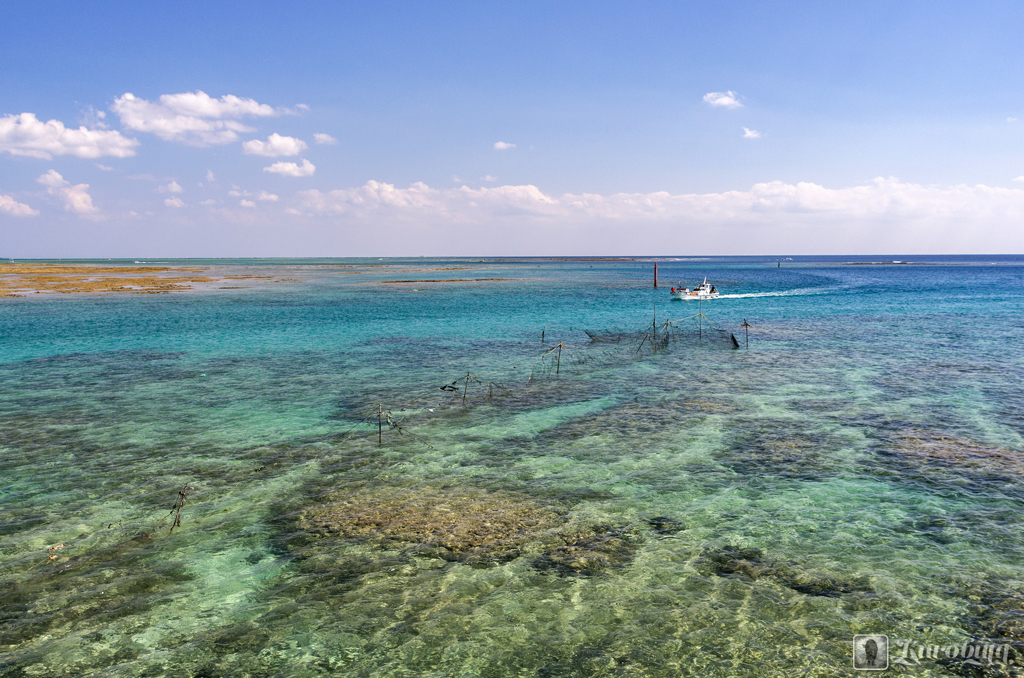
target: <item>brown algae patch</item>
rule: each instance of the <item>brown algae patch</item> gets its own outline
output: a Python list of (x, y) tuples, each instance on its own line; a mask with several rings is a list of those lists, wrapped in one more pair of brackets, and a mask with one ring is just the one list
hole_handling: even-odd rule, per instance
[(924, 430), (905, 430), (894, 436), (892, 451), (906, 459), (914, 460), (926, 464), (951, 467), (960, 472), (966, 471), (978, 474), (994, 473), (1016, 476), (1024, 476), (1024, 456), (1019, 452), (1000, 447), (984, 445), (977, 442), (957, 435)]
[(597, 525), (577, 532), (557, 535), (562, 543), (551, 548), (533, 562), (534, 568), (542, 572), (551, 572), (563, 576), (590, 576), (603, 573), (613, 569), (627, 566), (632, 562), (641, 538), (638, 533), (627, 528)]
[(759, 548), (743, 548), (727, 545), (720, 548), (707, 550), (697, 559), (697, 569), (708, 575), (712, 574), (724, 577), (733, 576), (755, 581), (764, 578), (771, 578), (782, 585), (800, 593), (813, 596), (834, 597), (852, 593), (867, 594), (874, 593), (867, 580), (862, 578), (846, 579), (835, 577), (817, 575), (793, 563), (767, 559)]
[(563, 521), (560, 511), (517, 493), (463, 488), (389, 488), (355, 493), (307, 510), (298, 522), (301, 529), (323, 536), (365, 540), (383, 547), (410, 545), (422, 547), (445, 560), (476, 562), (511, 560), (520, 555), (525, 545)]
[(965, 610), (959, 620), (963, 628), (975, 638), (984, 638), (994, 642), (1009, 643), (1017, 655), (1024, 654), (1024, 595), (1013, 584), (979, 581), (964, 585), (951, 592), (962, 599), (965, 604)]
[(161, 293), (191, 289), (193, 284), (211, 282), (213, 278), (197, 275), (154, 275), (166, 273), (175, 274), (204, 272), (205, 269), (158, 267), (114, 267), (92, 266), (7, 264), (0, 266), (0, 296), (16, 296), (38, 292), (66, 294), (108, 292)]
[[(831, 455), (832, 451), (839, 447), (840, 441), (828, 433), (801, 430), (797, 422), (740, 422), (730, 447), (722, 456), (721, 463), (739, 473), (755, 475), (764, 475), (805, 480), (819, 480), (833, 476), (838, 471), (837, 462)], [(742, 427), (742, 423), (747, 423), (749, 428)]]
[(0, 296), (15, 297), (38, 293), (78, 294), (101, 293), (111, 293), (161, 294), (172, 292), (193, 290), (197, 284), (234, 281), (252, 281), (272, 283), (287, 282), (301, 282), (301, 280), (264, 275), (235, 274), (231, 275), (210, 275), (210, 269), (160, 266), (108, 266), (41, 264), (0, 264)]

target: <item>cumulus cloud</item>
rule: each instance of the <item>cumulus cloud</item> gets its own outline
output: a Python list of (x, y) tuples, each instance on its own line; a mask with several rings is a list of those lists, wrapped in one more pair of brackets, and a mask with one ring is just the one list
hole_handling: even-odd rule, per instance
[(268, 141), (253, 140), (242, 143), (243, 153), (269, 157), (288, 156), (297, 155), (309, 147), (302, 140), (273, 133), (268, 137)]
[(407, 189), (396, 189), (394, 185), (370, 180), (362, 187), (351, 189), (340, 189), (324, 193), (315, 189), (299, 192), (302, 207), (305, 212), (324, 214), (345, 214), (357, 212), (371, 212), (383, 208), (399, 208), (438, 213), (446, 212), (443, 202), (435, 200), (443, 194), (421, 182), (417, 182)]
[(516, 148), (516, 144), (502, 141), (494, 142), (494, 149), (499, 150), (506, 150)]
[(13, 155), (25, 156), (48, 160), (57, 155), (71, 155), (83, 158), (94, 158), (109, 156), (122, 158), (136, 155), (135, 147), (140, 144), (137, 140), (124, 137), (118, 130), (89, 129), (84, 126), (74, 129), (67, 128), (59, 120), (39, 121), (33, 113), (21, 113), (0, 118), (0, 151), (5, 151)]
[(184, 206), (184, 202), (177, 196), (173, 196), (164, 200), (164, 204), (169, 207), (179, 208)]
[(497, 181), (497, 177), (495, 177), (491, 175), (486, 175), (480, 179), (483, 181), (489, 182), (493, 182)]
[(552, 213), (558, 201), (545, 195), (535, 186), (504, 186), (489, 188), (471, 189), (465, 186), (457, 189), (441, 190), (433, 189), (420, 181), (405, 189), (397, 188), (392, 184), (368, 181), (363, 187), (322, 192), (316, 189), (298, 192), (303, 212), (318, 214), (355, 214), (368, 215), (381, 210), (409, 216), (430, 216), (455, 217), (463, 221), (469, 212), (489, 212), (496, 214), (540, 215)]
[(1020, 176), (1019, 176), (1013, 179), (1013, 181), (1018, 182), (1024, 182), (1024, 175)]
[(206, 174), (206, 180), (211, 183), (215, 181), (215, 176), (211, 169), (210, 171), (209, 168)]
[(327, 191), (311, 190), (298, 192), (297, 211), (308, 217), (328, 217), (360, 231), (368, 226), (390, 226), (409, 243), (418, 242), (424, 251), (437, 253), (438, 234), (457, 232), (455, 251), (472, 255), (474, 247), (494, 247), (495, 234), (514, 227), (521, 242), (542, 243), (544, 252), (565, 251), (595, 253), (594, 248), (618, 247), (636, 251), (652, 250), (689, 233), (691, 249), (709, 252), (756, 253), (775, 250), (781, 242), (802, 253), (852, 253), (870, 251), (919, 251), (921, 242), (933, 243), (938, 252), (1020, 251), (1024, 244), (1018, 225), (1024, 217), (1024, 190), (975, 185), (933, 186), (902, 182), (894, 178), (879, 178), (867, 184), (843, 188), (829, 188), (809, 182), (789, 183), (777, 181), (756, 184), (747, 190), (700, 194), (640, 193), (548, 195), (533, 185), (435, 189), (419, 182), (405, 189), (373, 180), (358, 188)]
[(739, 108), (744, 106), (738, 99), (738, 93), (731, 91), (725, 92), (711, 92), (704, 95), (703, 101), (711, 106), (729, 108)]
[(96, 167), (104, 171), (113, 171), (114, 169), (113, 167), (107, 166), (97, 162)]
[(119, 117), (123, 126), (131, 130), (152, 133), (167, 141), (176, 141), (198, 146), (205, 146), (231, 143), (237, 140), (239, 133), (252, 132), (252, 128), (238, 121), (243, 118), (279, 116), (281, 112), (266, 104), (260, 104), (254, 100), (228, 95), (216, 99), (201, 91), (161, 95), (157, 104), (127, 93), (115, 100), (111, 108)]
[(7, 214), (13, 216), (34, 216), (40, 213), (25, 204), (15, 201), (12, 197), (0, 194), (0, 213)]
[(278, 162), (264, 168), (263, 171), (279, 174), (283, 176), (300, 177), (312, 176), (315, 172), (315, 166), (309, 161), (303, 158), (301, 166), (293, 162)]
[(49, 194), (61, 198), (64, 202), (66, 211), (71, 211), (81, 214), (97, 213), (98, 209), (93, 205), (91, 197), (88, 193), (89, 184), (82, 184), (72, 185), (53, 169), (37, 178), (37, 182), (46, 186)]
[(169, 184), (159, 187), (159, 192), (178, 193), (182, 193), (183, 189), (177, 182), (172, 180)]
[(240, 206), (250, 208), (255, 207), (255, 202), (243, 199), (239, 201)]
[(316, 144), (323, 145), (332, 145), (337, 143), (337, 139), (330, 135), (325, 133), (314, 133), (314, 139)]
[(744, 132), (742, 136), (746, 138), (756, 139), (761, 137), (761, 133), (759, 131), (750, 129), (743, 127)]
[(256, 196), (257, 200), (264, 201), (279, 201), (279, 196), (268, 192), (264, 190), (259, 192)]

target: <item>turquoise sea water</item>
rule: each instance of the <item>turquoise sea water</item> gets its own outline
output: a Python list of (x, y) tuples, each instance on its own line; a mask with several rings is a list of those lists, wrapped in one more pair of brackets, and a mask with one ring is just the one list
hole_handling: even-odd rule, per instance
[[(300, 281), (164, 295), (43, 295), (0, 301), (0, 676), (852, 676), (852, 636), (874, 632), (926, 646), (988, 641), (1024, 650), (1024, 410), (1024, 257), (890, 257), (919, 265), (846, 265), (850, 258), (760, 259), (659, 259), (661, 288), (651, 288), (651, 261), (309, 260), (198, 262), (221, 272), (265, 273)], [(978, 668), (943, 656), (900, 669), (920, 676), (1014, 675), (1004, 663)], [(700, 282), (706, 275), (723, 297), (703, 304), (669, 301), (668, 286)]]

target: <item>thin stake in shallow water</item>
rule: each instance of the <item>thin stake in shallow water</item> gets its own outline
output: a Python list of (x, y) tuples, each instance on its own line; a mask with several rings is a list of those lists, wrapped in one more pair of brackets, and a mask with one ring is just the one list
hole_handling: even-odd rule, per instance
[(379, 403), (378, 422), (378, 446), (382, 446), (382, 414), (383, 416), (382, 407), (382, 403)]
[(194, 489), (186, 483), (186, 484), (182, 490), (178, 492), (179, 499), (175, 506), (171, 510), (171, 512), (176, 512), (174, 521), (168, 533), (172, 533), (174, 528), (181, 525), (180, 516), (181, 510), (186, 501), (188, 491)]
[(462, 400), (462, 403), (465, 407), (466, 399), (466, 395), (468, 391), (468, 384), (471, 376), (468, 371), (465, 380), (465, 385), (464, 392)]

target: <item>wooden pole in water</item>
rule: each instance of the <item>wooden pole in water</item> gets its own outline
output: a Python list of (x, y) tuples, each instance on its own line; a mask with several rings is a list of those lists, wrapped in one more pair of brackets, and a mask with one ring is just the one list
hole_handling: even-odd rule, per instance
[(466, 399), (466, 395), (468, 391), (468, 384), (470, 376), (470, 373), (467, 373), (465, 386), (464, 391), (463, 400), (462, 398), (463, 405), (465, 405)]
[(744, 320), (743, 326), (745, 330), (745, 340), (746, 348), (749, 348), (749, 325), (745, 318)]
[(560, 355), (562, 346), (561, 342), (558, 346), (558, 351), (556, 365), (556, 376), (559, 375), (560, 371)]
[(702, 310), (702, 300), (703, 299), (699, 298), (699, 312), (698, 316), (699, 320), (699, 339), (702, 339), (702, 321), (703, 317)]
[(383, 404), (379, 403), (378, 424), (378, 445), (381, 446), (382, 442), (382, 405)]
[(657, 276), (658, 266), (656, 261), (654, 264), (654, 288), (658, 288), (658, 274)]
[[(656, 341), (656, 331), (657, 327), (656, 322), (656, 302), (654, 305), (654, 315), (652, 324), (653, 328), (654, 338)], [(655, 286), (656, 288), (656, 283)]]
[(545, 341), (545, 334), (546, 328), (544, 329), (542, 329), (542, 345)]

